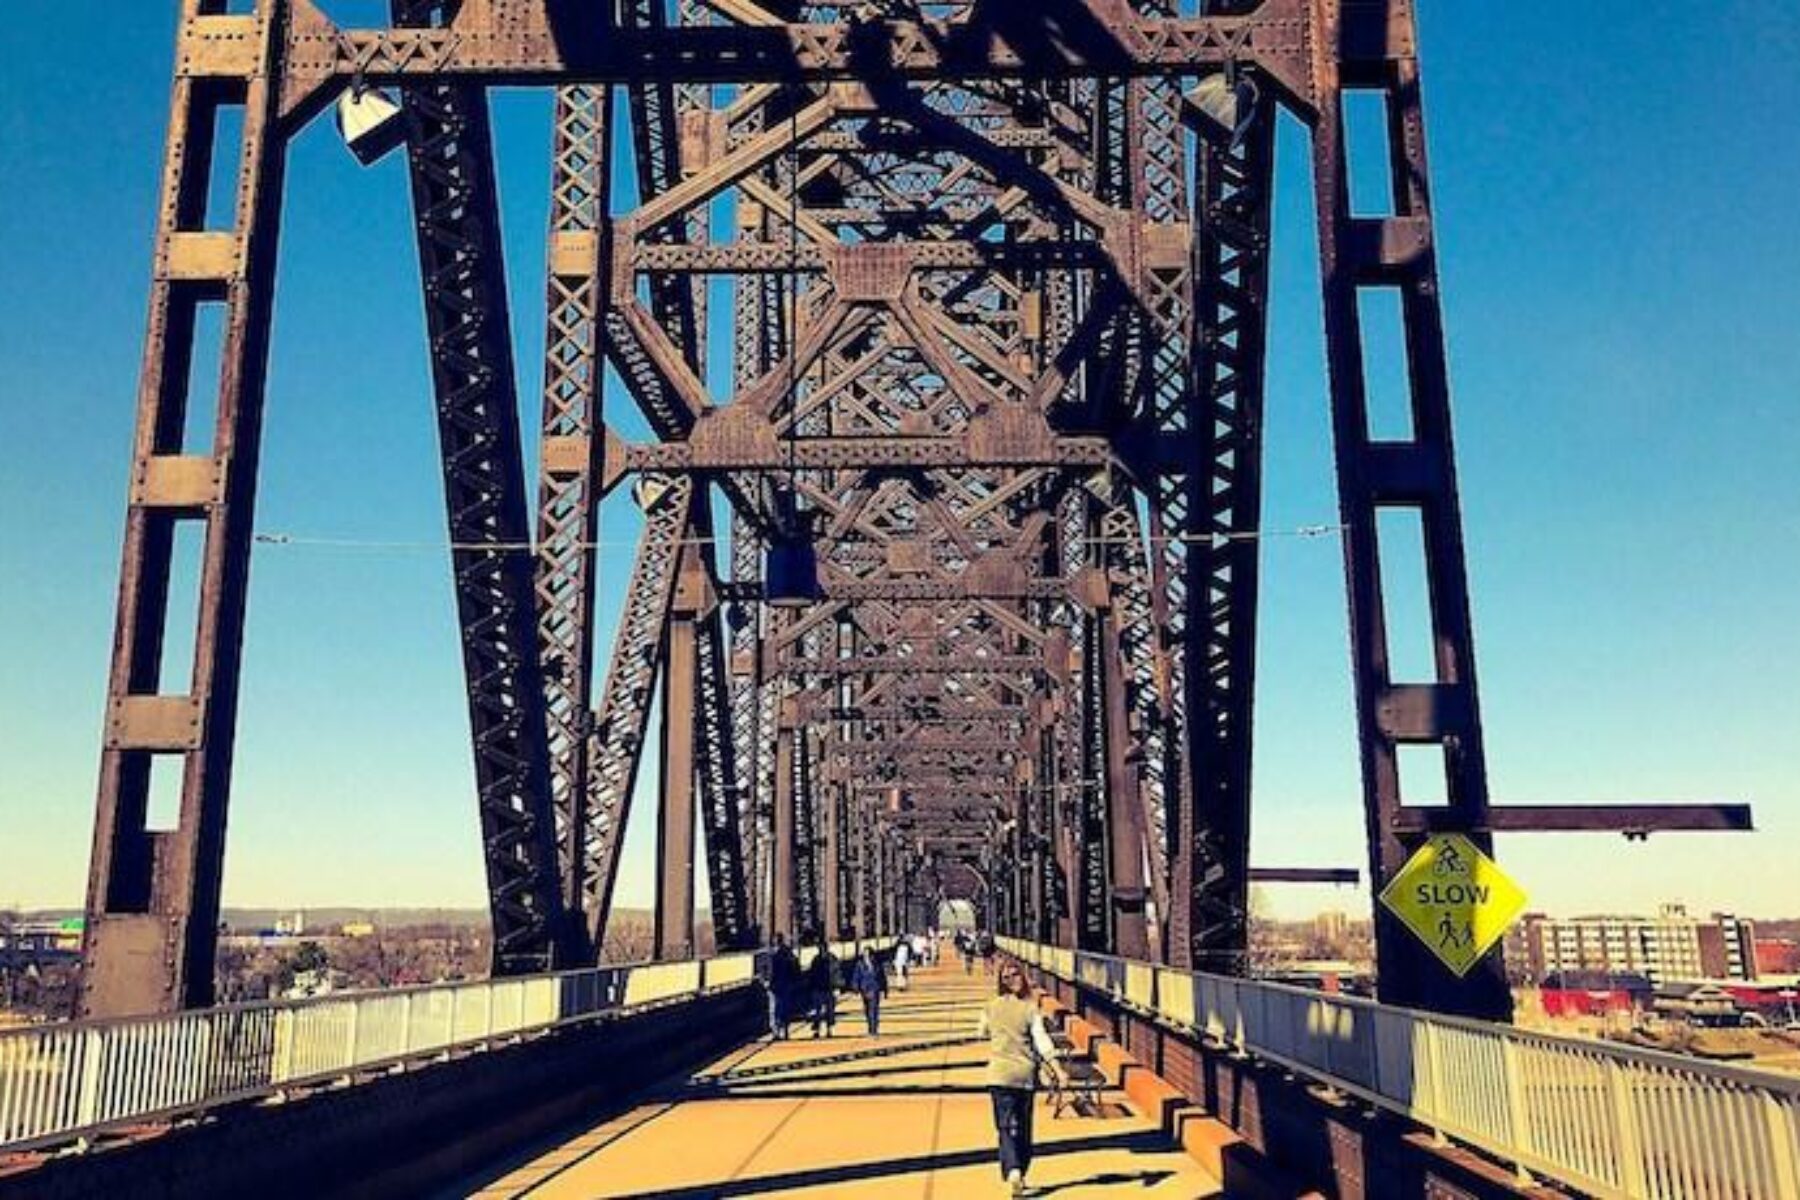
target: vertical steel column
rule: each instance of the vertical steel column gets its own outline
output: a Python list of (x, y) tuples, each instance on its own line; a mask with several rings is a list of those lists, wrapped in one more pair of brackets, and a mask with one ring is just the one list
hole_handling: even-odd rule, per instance
[[(1489, 851), (1487, 782), (1477, 694), (1469, 600), (1457, 487), (1412, 5), (1406, 0), (1349, 5), (1320, 0), (1314, 11), (1323, 55), (1313, 153), (1341, 520), (1346, 527), (1345, 553), (1365, 806), (1373, 885), (1377, 891), (1401, 868), (1412, 847), (1396, 832), (1401, 796), (1397, 753), (1402, 745), (1442, 746), (1452, 823)], [(1509, 1020), (1512, 1002), (1500, 953), (1490, 954), (1465, 977), (1457, 977), (1380, 905), (1376, 910), (1378, 987), (1385, 1002), (1493, 1020)], [(1383, 511), (1415, 512), (1422, 521), (1436, 679), (1399, 683), (1392, 677), (1376, 520)], [(1358, 311), (1364, 289), (1384, 287), (1399, 290), (1409, 372), (1411, 437), (1378, 441), (1371, 435)], [(1394, 214), (1365, 217), (1351, 213), (1343, 101), (1344, 88), (1377, 89), (1387, 105)]]
[[(494, 933), (493, 970), (498, 974), (531, 973), (582, 957), (578, 935), (563, 906), (552, 801), (544, 682), (539, 649), (532, 559), (518, 549), (530, 536), (493, 153), (485, 91), (469, 84), (429, 82), (402, 90), (409, 135), (408, 157), (429, 336), (447, 516), (474, 748), (475, 772)], [(446, 24), (460, 7), (459, 0), (391, 0), (398, 26)]]
[(759, 942), (750, 898), (747, 823), (741, 810), (742, 778), (731, 731), (724, 624), (708, 573), (704, 579), (707, 589), (706, 607), (696, 618), (696, 746), (706, 860), (716, 946), (722, 951), (751, 948)]
[(1185, 546), (1185, 757), (1192, 785), (1183, 790), (1193, 809), (1182, 817), (1175, 892), (1186, 901), (1175, 910), (1171, 950), (1180, 964), (1213, 972), (1240, 973), (1247, 965), (1252, 756), (1262, 477), (1262, 420), (1267, 326), (1268, 258), (1275, 130), (1273, 105), (1263, 105), (1236, 144), (1203, 137), (1196, 158), (1194, 263), (1195, 298), (1190, 323), (1193, 417), (1188, 424), (1194, 447), (1183, 520), (1172, 525)]
[(704, 602), (705, 577), (696, 551), (690, 544), (681, 550), (682, 567), (666, 632), (667, 645), (660, 736), (661, 754), (657, 830), (658, 880), (655, 908), (655, 957), (662, 961), (689, 959), (694, 954), (694, 925), (696, 778), (698, 635), (697, 611)]
[(817, 749), (813, 738), (803, 725), (796, 730), (794, 754), (794, 870), (793, 874), (795, 921), (802, 930), (815, 934), (824, 929), (821, 907), (822, 890), (819, 836), (817, 826), (819, 803), (816, 763)]
[(854, 853), (854, 868), (853, 883), (855, 898), (854, 921), (854, 937), (860, 941), (870, 936), (872, 903), (871, 842), (870, 822), (867, 804), (861, 797), (853, 797), (850, 806), (850, 826), (852, 830)]
[[(239, 39), (235, 55), (183, 61), (176, 68), (158, 219), (99, 782), (79, 1011), (86, 1018), (166, 1011), (211, 1004), (223, 863), (285, 154), (285, 132), (276, 125), (283, 31), (280, 4), (262, 0), (248, 17), (229, 18)], [(163, 660), (175, 530), (184, 521), (204, 526), (191, 678), (166, 679)], [(204, 304), (220, 304), (224, 314), (215, 424), (205, 445), (187, 445), (184, 435), (197, 312)], [(208, 229), (208, 195), (221, 109), (243, 110), (232, 218), (222, 229)], [(181, 761), (180, 808), (172, 829), (149, 828), (153, 762)], [(182, 0), (180, 37), (219, 31), (225, 19), (203, 0)]]
[(641, 476), (633, 492), (646, 520), (633, 565), (588, 753), (589, 770), (583, 868), (587, 914), (594, 946), (603, 947), (636, 781), (647, 737), (652, 699), (667, 647), (665, 631), (677, 588), (695, 487), (690, 476)]
[(1116, 605), (1111, 603), (1097, 617), (1097, 661), (1087, 668), (1102, 675), (1100, 725), (1103, 739), (1108, 833), (1108, 889), (1112, 953), (1141, 960), (1150, 958), (1146, 909), (1145, 852), (1145, 826), (1136, 772), (1127, 760), (1126, 745), (1129, 738), (1125, 678), (1126, 668)]
[[(1134, 150), (1133, 205), (1142, 234), (1143, 255), (1137, 284), (1145, 339), (1134, 414), (1149, 427), (1155, 467), (1144, 482), (1146, 513), (1141, 525), (1134, 505), (1110, 507), (1107, 529), (1118, 541), (1108, 549), (1123, 580), (1115, 588), (1121, 651), (1132, 672), (1128, 690), (1144, 803), (1151, 892), (1158, 916), (1154, 956), (1165, 962), (1183, 938), (1186, 891), (1175, 882), (1184, 855), (1182, 829), (1193, 817), (1193, 766), (1186, 744), (1192, 729), (1183, 686), (1191, 671), (1187, 614), (1189, 543), (1182, 535), (1198, 504), (1196, 433), (1188, 328), (1194, 309), (1194, 278), (1188, 250), (1194, 238), (1187, 164), (1190, 158), (1181, 79), (1145, 78), (1133, 82), (1132, 130)], [(1181, 7), (1170, 0), (1133, 0), (1138, 13), (1169, 18)]]
[[(593, 724), (591, 682), (594, 660), (595, 547), (599, 517), (604, 374), (600, 348), (601, 310), (607, 301), (612, 89), (583, 85), (557, 90), (554, 127), (543, 417), (539, 483), (537, 592), (540, 648), (545, 679), (552, 796), (556, 820), (564, 906), (571, 915), (584, 914), (588, 906), (585, 846), (589, 821), (589, 738)], [(595, 946), (582, 928), (580, 961), (591, 962)]]
[[(1111, 894), (1112, 839), (1117, 832), (1109, 822), (1104, 732), (1105, 694), (1104, 642), (1097, 603), (1089, 603), (1080, 614), (1082, 641), (1079, 697), (1081, 738), (1080, 777), (1076, 782), (1077, 813), (1078, 948), (1108, 954), (1113, 948), (1113, 910)], [(1098, 592), (1104, 584), (1090, 574), (1091, 590)]]
[(842, 828), (845, 812), (841, 787), (833, 781), (824, 788), (823, 893), (821, 897), (824, 923), (827, 936), (832, 939), (841, 939), (845, 927), (844, 902), (849, 893), (845, 883), (847, 863), (844, 857), (845, 832)]
[(872, 828), (871, 834), (876, 846), (874, 889), (877, 916), (875, 930), (876, 937), (887, 937), (893, 933), (897, 924), (894, 915), (894, 877), (891, 841), (882, 831), (880, 822), (878, 818), (871, 822)]
[(1068, 900), (1068, 868), (1063, 851), (1065, 839), (1058, 800), (1059, 758), (1055, 744), (1055, 717), (1047, 712), (1039, 736), (1039, 767), (1034, 798), (1037, 834), (1035, 843), (1038, 860), (1040, 908), (1037, 914), (1037, 941), (1064, 946), (1071, 944), (1070, 907)]
[(796, 923), (795, 887), (796, 813), (796, 730), (792, 713), (793, 703), (784, 701), (776, 737), (773, 828), (771, 852), (771, 894), (768, 922), (771, 933), (784, 933), (792, 940), (805, 932)]
[[(741, 799), (739, 807), (740, 832), (745, 844), (745, 885), (752, 928), (764, 942), (780, 927), (771, 914), (771, 868), (773, 839), (775, 731), (768, 701), (773, 689), (763, 686), (760, 646), (764, 618), (759, 605), (735, 603), (725, 624), (729, 631), (731, 726)], [(762, 549), (747, 520), (734, 507), (731, 528), (731, 580), (736, 585), (760, 584)], [(740, 306), (754, 299), (754, 290), (741, 286), (735, 292)], [(739, 326), (743, 325), (745, 308), (740, 308)]]

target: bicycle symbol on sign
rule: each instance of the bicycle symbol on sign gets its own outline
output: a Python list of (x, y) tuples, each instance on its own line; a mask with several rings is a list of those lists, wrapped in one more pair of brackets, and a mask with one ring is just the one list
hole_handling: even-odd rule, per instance
[(1440, 844), (1432, 866), (1433, 875), (1438, 877), (1453, 876), (1468, 876), (1472, 874), (1471, 866), (1463, 856), (1454, 843), (1446, 841)]

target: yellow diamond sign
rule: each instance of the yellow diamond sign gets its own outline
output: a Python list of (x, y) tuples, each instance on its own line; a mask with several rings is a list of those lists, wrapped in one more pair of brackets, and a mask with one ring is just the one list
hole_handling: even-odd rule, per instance
[(1526, 894), (1495, 862), (1461, 834), (1438, 834), (1427, 840), (1383, 890), (1379, 899), (1459, 977), (1465, 975), (1493, 946), (1521, 914), (1527, 902)]

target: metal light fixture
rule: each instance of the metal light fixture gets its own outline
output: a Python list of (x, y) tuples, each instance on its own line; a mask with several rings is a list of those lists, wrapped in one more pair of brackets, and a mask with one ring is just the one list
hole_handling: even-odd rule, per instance
[(1204, 77), (1186, 97), (1189, 104), (1202, 118), (1200, 129), (1202, 134), (1235, 148), (1242, 143), (1256, 110), (1259, 93), (1254, 81), (1238, 70), (1235, 64), (1228, 64), (1224, 71)]
[(339, 99), (336, 111), (337, 128), (345, 144), (362, 165), (370, 167), (406, 141), (406, 124), (401, 106), (381, 91), (354, 84)]
[(797, 516), (782, 523), (772, 534), (766, 550), (764, 580), (766, 603), (777, 608), (804, 608), (824, 599), (819, 579), (816, 547), (810, 534)]
[[(796, 471), (794, 440), (797, 434), (798, 378), (794, 330), (790, 324), (788, 355), (789, 424), (786, 432), (788, 489), (776, 497), (777, 516), (766, 549), (764, 579), (765, 602), (775, 608), (799, 609), (815, 604), (823, 598), (818, 572), (817, 550), (807, 520), (793, 491)], [(799, 141), (797, 114), (790, 113), (789, 236), (788, 309), (796, 318), (799, 310), (797, 273), (798, 245), (798, 157), (792, 149)]]

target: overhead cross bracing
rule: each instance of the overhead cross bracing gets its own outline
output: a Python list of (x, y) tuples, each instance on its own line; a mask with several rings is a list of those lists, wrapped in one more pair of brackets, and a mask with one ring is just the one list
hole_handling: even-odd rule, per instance
[[(801, 4), (786, 0), (393, 0), (391, 28), (339, 29), (308, 0), (184, 0), (99, 798), (84, 1004), (93, 1013), (193, 1006), (210, 996), (286, 144), (334, 102), (359, 157), (402, 144), (410, 164), (498, 972), (589, 962), (606, 932), (639, 781), (653, 778), (659, 958), (694, 953), (697, 842), (722, 946), (750, 947), (776, 932), (860, 936), (923, 922), (941, 898), (975, 900), (989, 924), (1034, 940), (1237, 973), (1246, 969), (1263, 384), (1275, 114), (1294, 113), (1311, 143), (1370, 878), (1385, 883), (1430, 828), (1464, 831), (1487, 851), (1492, 829), (1742, 827), (1742, 809), (1500, 809), (1489, 804), (1460, 521), (1413, 11), (1407, 0), (1068, 0)], [(485, 91), (498, 84), (555, 86), (541, 450), (534, 522), (521, 448)], [(1397, 679), (1389, 659), (1376, 518), (1395, 509), (1418, 517), (1437, 655), (1431, 680)], [(1510, 1005), (1498, 954), (1460, 978), (1378, 913), (1381, 989), (1395, 1002), (1496, 1017)], [(1372, 288), (1399, 293), (1413, 429), (1403, 441), (1369, 436), (1358, 304)], [(195, 674), (185, 694), (158, 682), (174, 526), (208, 527)], [(1347, 87), (1378, 93), (1388, 108), (1392, 212), (1351, 214), (1341, 105)], [(228, 307), (216, 443), (184, 446), (180, 421), (197, 304)], [(636, 503), (644, 517), (612, 646), (595, 645), (599, 511)], [(209, 222), (204, 183), (223, 108), (244, 111), (235, 212)], [(1448, 803), (1406, 805), (1397, 768), (1400, 746), (1442, 748)], [(144, 827), (150, 762), (181, 755), (186, 767), (178, 829)], [(608, 412), (638, 408), (651, 436), (634, 442)], [(613, 165), (630, 158), (638, 195), (616, 194)]]

